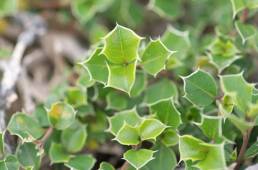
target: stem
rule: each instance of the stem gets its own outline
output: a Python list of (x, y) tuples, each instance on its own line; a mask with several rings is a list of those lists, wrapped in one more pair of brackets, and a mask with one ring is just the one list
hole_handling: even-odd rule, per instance
[(237, 163), (234, 169), (234, 170), (238, 170), (243, 162), (244, 160), (244, 156), (248, 143), (249, 139), (252, 129), (252, 128), (248, 129), (247, 131), (243, 136), (243, 142), (241, 147), (240, 150), (237, 160)]

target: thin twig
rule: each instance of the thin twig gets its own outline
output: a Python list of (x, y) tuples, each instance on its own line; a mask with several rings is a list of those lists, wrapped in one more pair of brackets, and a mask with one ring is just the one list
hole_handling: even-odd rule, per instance
[(238, 155), (238, 157), (236, 163), (237, 163), (234, 169), (235, 170), (239, 170), (240, 167), (244, 160), (244, 155), (247, 148), (249, 139), (252, 129), (253, 128), (248, 129), (247, 131), (243, 136), (243, 141), (242, 145), (240, 149), (240, 151)]

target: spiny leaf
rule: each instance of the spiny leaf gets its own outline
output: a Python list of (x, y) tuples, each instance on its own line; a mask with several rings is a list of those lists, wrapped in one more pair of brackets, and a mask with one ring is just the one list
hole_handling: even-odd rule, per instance
[(48, 112), (48, 115), (49, 121), (54, 128), (61, 130), (68, 128), (74, 121), (75, 119), (75, 112), (72, 106), (66, 103), (60, 102), (56, 102), (58, 103), (53, 104)]
[(242, 39), (242, 41), (243, 45), (246, 41), (247, 40), (252, 37), (255, 36), (256, 32), (256, 28), (252, 25), (248, 24), (244, 24), (239, 21), (237, 21), (235, 22), (235, 26), (237, 30), (237, 31), (241, 37)]
[(178, 144), (179, 138), (179, 137), (176, 131), (172, 128), (167, 128), (167, 130), (166, 128), (160, 137), (161, 140), (164, 145), (168, 147), (173, 146), (177, 144)]
[(227, 95), (229, 95), (233, 100), (237, 108), (244, 113), (245, 113), (248, 111), (248, 107), (249, 105), (252, 101), (252, 96), (254, 87), (255, 86), (251, 84), (245, 81), (245, 80), (243, 77), (243, 73), (238, 73), (240, 74), (225, 75), (221, 76), (220, 79), (221, 84), (223, 92)]
[(35, 144), (31, 143), (24, 143), (20, 145), (19, 145), (16, 152), (16, 155), (19, 162), (24, 168), (32, 168), (37, 166), (40, 162), (39, 162), (41, 158), (40, 158), (41, 156), (39, 152), (41, 152), (36, 148), (37, 146)]
[(179, 137), (179, 150), (181, 158), (181, 160), (187, 161), (188, 160), (197, 161), (197, 163), (193, 166), (200, 168), (201, 170), (212, 169), (217, 169), (226, 170), (226, 166), (225, 159), (223, 144), (217, 145), (219, 144), (211, 144), (205, 143), (202, 141), (194, 137), (187, 135)]
[(51, 162), (54, 163), (61, 163), (68, 162), (70, 160), (70, 156), (65, 150), (61, 144), (58, 144), (53, 142), (53, 144), (52, 142), (49, 150), (49, 157)]
[(112, 87), (116, 89), (118, 89), (127, 93), (130, 94), (130, 93), (135, 81), (136, 67), (136, 61), (128, 64), (120, 64), (122, 65), (114, 64), (107, 64), (109, 73), (108, 80), (106, 87)]
[(107, 105), (106, 108), (107, 109), (121, 110), (126, 109), (128, 104), (128, 100), (127, 96), (126, 96), (123, 94), (119, 93), (115, 91), (110, 91), (106, 96)]
[(115, 115), (109, 118), (109, 129), (108, 129), (113, 135), (117, 135), (118, 131), (121, 129), (125, 122), (130, 125), (133, 126), (135, 126), (141, 123), (142, 119), (141, 118), (138, 114), (136, 110), (136, 108), (134, 108), (130, 110), (126, 110), (121, 112), (115, 113)]
[(131, 90), (130, 97), (136, 97), (140, 95), (141, 95), (141, 93), (145, 90), (147, 83), (147, 78), (145, 73), (141, 71), (136, 71), (136, 77), (135, 82)]
[(102, 50), (101, 48), (97, 48), (89, 58), (85, 61), (82, 64), (87, 71), (90, 72), (91, 78), (101, 83), (106, 84), (108, 79), (108, 69), (106, 63), (106, 57), (102, 54), (100, 54), (101, 50)]
[(104, 38), (104, 43), (105, 41), (104, 47), (102, 52), (112, 64), (128, 64), (133, 62), (137, 59), (138, 55), (138, 47), (142, 38), (140, 37), (135, 33), (131, 30), (125, 27), (121, 26), (117, 24), (115, 28), (106, 36)]
[(5, 165), (6, 163), (7, 170), (19, 170), (20, 165), (19, 164), (18, 160), (17, 159), (14, 155), (8, 155), (7, 157), (6, 155), (5, 161)]
[(138, 170), (148, 163), (150, 161), (153, 159), (153, 155), (155, 151), (150, 150), (146, 149), (133, 150), (131, 149), (124, 153), (123, 159), (124, 159), (130, 163), (128, 164), (130, 164)]
[(235, 18), (238, 13), (246, 8), (250, 9), (257, 8), (258, 8), (258, 2), (255, 0), (231, 0), (233, 11), (233, 18)]
[(155, 153), (154, 154), (154, 159), (152, 160), (143, 167), (142, 170), (170, 170), (175, 169), (176, 165), (177, 167), (177, 162), (175, 154), (172, 149), (165, 146), (161, 144), (159, 144), (153, 148), (154, 149), (158, 151)]
[(91, 170), (93, 167), (96, 161), (96, 159), (90, 155), (77, 155), (73, 157), (64, 165), (74, 170)]
[(72, 153), (80, 151), (83, 147), (86, 141), (87, 137), (86, 125), (82, 125), (80, 122), (76, 121), (71, 126), (63, 130), (61, 136), (61, 141), (63, 145), (67, 151)]
[(150, 139), (156, 140), (157, 136), (159, 136), (167, 127), (167, 126), (163, 124), (163, 123), (156, 119), (144, 119), (139, 127), (139, 131), (141, 138), (141, 140), (152, 140)]
[(219, 141), (222, 136), (222, 117), (218, 117), (212, 116), (202, 115), (202, 122), (199, 124), (198, 124), (204, 134), (211, 140), (216, 141), (214, 142), (219, 142)]
[(169, 26), (164, 34), (161, 39), (162, 41), (168, 49), (175, 51), (177, 52), (174, 55), (175, 58), (180, 59), (184, 59), (186, 56), (188, 52), (190, 47), (189, 32), (187, 31), (182, 31), (178, 30), (175, 28), (171, 26)]
[(215, 81), (213, 77), (208, 73), (201, 70), (198, 70), (188, 76), (183, 78), (184, 82), (184, 87), (185, 97), (194, 104), (201, 107), (204, 107), (209, 105), (214, 101), (217, 94), (217, 86)]
[(152, 41), (148, 44), (141, 57), (141, 65), (142, 65), (144, 70), (148, 73), (155, 76), (162, 70), (166, 68), (165, 67), (166, 62), (171, 55), (172, 53), (159, 39), (155, 40), (150, 40)]
[(145, 92), (145, 103), (149, 105), (152, 105), (157, 103), (163, 100), (166, 100), (172, 97), (174, 97), (175, 100), (177, 96), (177, 89), (174, 83), (170, 81), (167, 79), (163, 79), (158, 82), (149, 86), (148, 87)]
[(179, 125), (181, 122), (180, 113), (176, 108), (174, 105), (173, 99), (169, 99), (167, 100), (161, 101), (155, 104), (150, 107), (151, 108), (151, 112), (155, 114), (160, 121), (170, 127), (176, 129)]
[(126, 123), (124, 123), (124, 124), (120, 130), (118, 132), (115, 139), (116, 140), (121, 144), (126, 145), (135, 145), (139, 144), (140, 140), (140, 135), (139, 137), (138, 129), (137, 127), (133, 127), (131, 126)]
[(224, 38), (216, 38), (211, 44), (209, 47), (209, 49), (211, 53), (208, 54), (208, 56), (211, 62), (212, 63), (216, 66), (220, 73), (222, 71), (229, 66), (235, 61), (241, 57), (238, 53), (239, 53), (239, 51), (230, 39)]
[(39, 138), (44, 134), (44, 130), (40, 127), (39, 123), (34, 119), (26, 114), (21, 112), (17, 112), (19, 113), (14, 114), (8, 124), (7, 129), (10, 133), (18, 136), (24, 141), (29, 142), (33, 141)]
[(81, 106), (82, 105), (86, 105), (87, 103), (87, 93), (86, 88), (78, 87), (70, 87), (66, 90), (65, 94), (66, 98), (65, 98), (67, 102), (68, 103), (75, 107)]

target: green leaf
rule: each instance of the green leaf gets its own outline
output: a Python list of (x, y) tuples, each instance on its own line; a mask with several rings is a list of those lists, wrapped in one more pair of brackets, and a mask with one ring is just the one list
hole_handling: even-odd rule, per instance
[(136, 61), (128, 64), (119, 65), (117, 64), (107, 64), (109, 73), (108, 80), (106, 87), (112, 87), (119, 90), (123, 91), (129, 94), (133, 86), (135, 81), (136, 67)]
[(160, 144), (157, 146), (153, 148), (158, 151), (155, 153), (154, 154), (154, 159), (152, 160), (143, 167), (142, 170), (174, 170), (177, 165), (177, 161), (176, 156), (172, 149)]
[(226, 164), (225, 159), (224, 148), (223, 144), (208, 144), (198, 139), (188, 135), (184, 135), (186, 136), (181, 136), (179, 139), (179, 150), (181, 158), (181, 160), (187, 161), (188, 160), (197, 161), (197, 162), (194, 166), (199, 168), (201, 170), (213, 169), (217, 169), (226, 170)]
[(161, 101), (155, 104), (150, 107), (151, 108), (151, 112), (155, 114), (158, 119), (163, 123), (170, 127), (175, 129), (180, 125), (181, 121), (180, 113), (176, 108), (174, 105), (173, 99), (169, 99), (167, 100)]
[(141, 57), (141, 65), (142, 65), (144, 70), (148, 73), (155, 76), (162, 70), (166, 68), (165, 66), (166, 62), (171, 55), (172, 53), (159, 39), (156, 40), (151, 40), (145, 49)]
[(91, 75), (91, 79), (95, 79), (94, 80), (99, 82), (103, 84), (107, 84), (106, 83), (108, 79), (108, 69), (106, 63), (106, 57), (102, 54), (101, 53), (102, 48), (97, 48), (87, 60), (82, 63), (81, 63), (84, 67), (90, 74)]
[(138, 71), (137, 69), (136, 73), (136, 77), (135, 82), (132, 88), (130, 93), (130, 97), (136, 97), (140, 95), (141, 95), (141, 94), (145, 89), (147, 84), (147, 80), (146, 75), (143, 71)]
[(93, 167), (96, 161), (96, 159), (90, 155), (77, 155), (73, 157), (65, 164), (65, 165), (70, 168), (74, 170), (91, 170)]
[(237, 14), (238, 13), (243, 10), (246, 6), (245, 0), (231, 0), (233, 11), (233, 17), (234, 19)]
[(44, 130), (42, 129), (37, 121), (28, 115), (24, 114), (26, 113), (19, 112), (17, 113), (15, 113), (11, 118), (11, 119), (8, 124), (7, 129), (11, 134), (16, 135), (24, 141), (29, 142), (33, 141), (39, 138), (44, 134)]
[(73, 0), (71, 4), (72, 6), (72, 11), (76, 18), (83, 24), (87, 23), (89, 20), (93, 18), (96, 13), (105, 11), (108, 7), (112, 4), (113, 0), (106, 0), (104, 4), (102, 0)]
[(3, 170), (8, 170), (8, 169), (4, 160), (0, 160), (0, 169)]
[(5, 159), (5, 165), (6, 163), (7, 170), (19, 170), (19, 166), (20, 166), (18, 161), (16, 157), (13, 155), (8, 155)]
[(246, 150), (245, 155), (246, 158), (251, 158), (256, 156), (257, 154), (258, 156), (258, 141), (257, 141), (254, 143)]
[(203, 107), (210, 105), (215, 99), (217, 94), (217, 86), (215, 81), (213, 77), (208, 73), (201, 70), (196, 70), (196, 71), (186, 77), (183, 77), (184, 83), (184, 87), (185, 97), (194, 104), (198, 106)]
[(121, 110), (126, 109), (128, 104), (128, 100), (127, 96), (124, 95), (124, 94), (116, 92), (117, 91), (110, 91), (106, 96), (106, 98), (107, 104), (106, 109), (110, 110), (108, 109)]
[(173, 146), (177, 144), (178, 144), (179, 138), (178, 134), (177, 133), (174, 129), (168, 128), (166, 129), (165, 129), (160, 138), (161, 138), (162, 143), (166, 146), (168, 147)]
[(31, 143), (24, 143), (20, 145), (19, 145), (16, 152), (16, 155), (19, 162), (24, 168), (32, 168), (38, 166), (36, 165), (40, 163), (41, 156), (40, 151), (36, 148), (37, 146), (35, 144)]
[(233, 124), (243, 133), (241, 134), (245, 134), (247, 130), (254, 126), (254, 124), (250, 122), (245, 121), (243, 118), (239, 118), (239, 117), (233, 114), (229, 114), (228, 116), (227, 114), (227, 117), (232, 123)]
[(37, 120), (41, 127), (48, 127), (50, 124), (48, 118), (46, 109), (45, 109), (43, 104), (41, 104), (37, 106), (35, 110), (32, 114)]
[(149, 105), (152, 105), (157, 103), (163, 100), (166, 100), (172, 97), (176, 98), (178, 93), (175, 84), (167, 79), (162, 79), (156, 83), (149, 86), (148, 87), (145, 92), (145, 103)]
[(68, 162), (70, 160), (70, 156), (65, 150), (61, 144), (59, 144), (52, 142), (49, 150), (49, 156), (51, 163), (61, 163)]
[(156, 119), (144, 119), (139, 127), (139, 131), (141, 138), (141, 140), (152, 140), (150, 139), (156, 140), (156, 139), (167, 127), (167, 126), (163, 124), (163, 123)]
[(115, 138), (115, 140), (117, 140), (120, 144), (127, 145), (136, 145), (140, 143), (140, 137), (138, 132), (138, 128), (137, 127), (133, 127), (129, 125), (126, 123), (124, 123), (124, 124), (120, 130), (118, 132)]
[(141, 118), (138, 114), (136, 110), (136, 108), (134, 108), (130, 110), (126, 110), (121, 112), (115, 113), (115, 115), (109, 118), (109, 127), (108, 131), (112, 133), (113, 135), (117, 135), (118, 131), (121, 129), (124, 124), (125, 123), (129, 124), (127, 125), (135, 126), (141, 123), (142, 119)]
[(150, 161), (155, 158), (152, 157), (154, 156), (152, 155), (156, 152), (151, 150), (145, 149), (133, 150), (131, 149), (124, 153), (123, 159), (124, 159), (129, 162), (129, 164), (136, 168), (138, 170), (148, 163)]
[(255, 36), (256, 32), (256, 28), (252, 25), (248, 24), (244, 24), (239, 21), (236, 21), (235, 24), (236, 29), (239, 34), (240, 35), (242, 39), (242, 43), (245, 44), (246, 40), (247, 40), (252, 37)]
[(63, 145), (68, 152), (74, 153), (79, 151), (83, 148), (86, 141), (87, 137), (86, 125), (81, 124), (81, 123), (76, 121), (75, 123), (66, 129), (62, 131), (61, 137), (61, 141)]
[(49, 121), (54, 128), (61, 130), (68, 128), (74, 121), (75, 119), (75, 112), (72, 106), (66, 103), (60, 102), (56, 102), (58, 103), (53, 104), (48, 112), (48, 115)]
[(17, 1), (15, 0), (1, 0), (0, 5), (0, 18), (1, 18), (14, 13), (16, 11), (17, 5)]
[(172, 0), (174, 1), (168, 0), (150, 0), (148, 7), (154, 11), (161, 16), (170, 19), (175, 18), (180, 16), (181, 15), (182, 15), (181, 5), (181, 1), (179, 0)]
[(209, 49), (211, 53), (208, 54), (209, 59), (216, 67), (219, 71), (220, 72), (222, 72), (225, 68), (229, 66), (235, 61), (240, 58), (239, 54), (239, 51), (230, 39), (226, 38), (223, 38), (219, 37), (221, 38), (216, 38), (211, 44), (209, 47)]
[(226, 75), (220, 76), (220, 80), (223, 92), (227, 95), (228, 95), (233, 98), (234, 103), (238, 109), (244, 113), (245, 113), (248, 111), (248, 107), (249, 105), (252, 101), (252, 97), (254, 86), (253, 84), (249, 84), (248, 81), (247, 83), (243, 77), (243, 73), (239, 73), (239, 74)]
[(199, 124), (198, 124), (204, 134), (211, 140), (215, 141), (215, 142), (219, 141), (222, 136), (222, 117), (218, 117), (205, 115), (202, 115), (202, 122)]
[(82, 105), (86, 105), (87, 103), (87, 93), (86, 88), (76, 87), (70, 87), (66, 90), (65, 95), (66, 102), (75, 107), (81, 106)]
[(135, 33), (131, 30), (125, 27), (121, 26), (117, 24), (115, 28), (106, 36), (104, 38), (104, 43), (105, 41), (104, 47), (102, 52), (112, 64), (125, 64), (134, 63), (136, 60), (138, 56), (138, 47), (142, 38)]
[(99, 169), (97, 170), (115, 170), (115, 169), (111, 164), (106, 162), (102, 162), (100, 165)]
[(182, 59), (186, 58), (188, 52), (190, 47), (189, 32), (187, 31), (182, 31), (178, 30), (175, 28), (171, 26), (169, 26), (166, 31), (163, 35), (161, 39), (162, 41), (168, 49), (175, 51), (177, 52), (174, 55), (174, 57), (181, 60)]

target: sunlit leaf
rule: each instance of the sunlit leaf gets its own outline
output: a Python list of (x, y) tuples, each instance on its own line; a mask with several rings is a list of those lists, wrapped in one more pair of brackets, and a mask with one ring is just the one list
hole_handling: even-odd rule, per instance
[(148, 73), (155, 76), (162, 70), (166, 68), (165, 67), (166, 62), (171, 55), (172, 53), (159, 39), (156, 40), (151, 40), (144, 51), (141, 57), (141, 65), (142, 65), (144, 70)]
[(130, 96), (132, 97), (136, 97), (140, 95), (145, 89), (147, 84), (147, 77), (145, 73), (141, 71), (136, 71), (136, 77), (135, 82), (131, 90)]
[(254, 86), (246, 81), (243, 77), (243, 73), (238, 73), (240, 74), (225, 75), (221, 76), (220, 79), (221, 84), (223, 92), (231, 97), (232, 97), (233, 100), (237, 108), (244, 113), (245, 113), (248, 111), (248, 107), (249, 105), (252, 101), (252, 97)]
[(146, 149), (133, 150), (131, 149), (124, 153), (124, 157), (123, 158), (127, 161), (134, 167), (138, 170), (148, 163), (150, 161), (155, 158), (153, 156), (153, 155), (155, 151), (150, 150)]
[(167, 127), (167, 126), (163, 124), (163, 123), (156, 119), (144, 119), (139, 128), (139, 132), (141, 137), (141, 140), (152, 140), (150, 139), (156, 140), (157, 136), (159, 136)]
[(106, 87), (114, 87), (112, 88), (118, 89), (127, 93), (130, 94), (130, 92), (133, 86), (135, 81), (136, 67), (136, 62), (131, 62), (133, 63), (119, 65), (117, 64), (108, 64), (108, 68), (109, 74), (108, 81)]
[(139, 144), (140, 140), (139, 131), (138, 133), (138, 128), (130, 126), (126, 122), (118, 132), (115, 139), (116, 140), (121, 144), (126, 145), (135, 145)]
[(135, 62), (138, 56), (138, 47), (142, 38), (140, 37), (135, 33), (131, 30), (125, 27), (121, 26), (117, 24), (115, 28), (106, 36), (104, 38), (104, 43), (105, 41), (104, 47), (102, 52), (107, 58), (111, 63), (116, 64), (124, 65)]
[(97, 48), (87, 60), (82, 63), (83, 66), (88, 70), (90, 74), (92, 79), (101, 83), (106, 84), (106, 83), (108, 79), (108, 69), (106, 63), (106, 57), (102, 54), (100, 54), (101, 50), (102, 50), (101, 48)]
[(188, 160), (197, 161), (197, 163), (193, 166), (197, 167), (202, 170), (211, 169), (219, 169), (224, 170), (226, 169), (226, 165), (224, 151), (223, 144), (208, 144), (203, 142), (203, 141), (191, 136), (187, 135), (179, 137), (179, 150), (181, 158), (181, 160), (187, 161)]
[(141, 123), (142, 119), (141, 118), (138, 114), (136, 110), (136, 108), (134, 108), (130, 110), (126, 110), (121, 112), (115, 113), (115, 115), (109, 118), (109, 129), (108, 129), (113, 135), (117, 135), (118, 131), (121, 129), (124, 124), (125, 121), (128, 125), (135, 126)]

